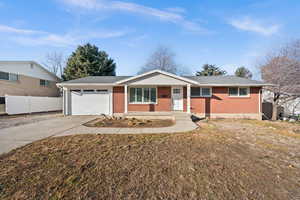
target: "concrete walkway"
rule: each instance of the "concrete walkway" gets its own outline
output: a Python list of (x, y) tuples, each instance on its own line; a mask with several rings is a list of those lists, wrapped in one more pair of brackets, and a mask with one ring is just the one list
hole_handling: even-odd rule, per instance
[[(95, 119), (95, 116), (72, 116), (64, 117), (55, 117), (42, 121), (36, 121), (32, 123), (26, 124), (5, 128), (0, 128), (0, 154), (3, 153), (8, 152), (13, 149), (23, 146), (32, 142), (59, 134), (76, 127), (93, 119)], [(13, 120), (18, 121), (18, 118), (14, 118)]]
[[(18, 118), (13, 118), (11, 122), (13, 126), (1, 126), (4, 128), (0, 128), (0, 154), (11, 151), (11, 150), (25, 145), (35, 141), (49, 137), (65, 136), (69, 135), (84, 134), (124, 134), (167, 133), (172, 133), (190, 131), (196, 129), (197, 125), (192, 122), (190, 116), (185, 113), (171, 113), (175, 118), (176, 122), (174, 126), (161, 128), (96, 128), (88, 127), (81, 125), (87, 122), (99, 117), (100, 116), (70, 116), (66, 117), (60, 116), (53, 116), (53, 117), (41, 120), (31, 119), (31, 122), (25, 123), (26, 124), (21, 123), (22, 119)], [(153, 118), (159, 118), (159, 116), (153, 116)], [(0, 122), (6, 122), (6, 120), (0, 120)]]
[(160, 128), (106, 128), (88, 127), (81, 125), (55, 135), (55, 137), (79, 134), (150, 134), (167, 133), (171, 133), (184, 132), (191, 131), (197, 128), (198, 126), (194, 123), (192, 121), (189, 114), (183, 113), (172, 113), (172, 114), (175, 118), (175, 123), (173, 126)]

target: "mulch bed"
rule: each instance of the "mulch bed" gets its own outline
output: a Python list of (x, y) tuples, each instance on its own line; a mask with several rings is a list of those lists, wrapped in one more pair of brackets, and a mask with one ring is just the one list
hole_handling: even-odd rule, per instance
[(168, 119), (147, 119), (127, 118), (119, 118), (113, 117), (115, 118), (99, 118), (86, 123), (84, 125), (88, 127), (101, 127), (106, 128), (104, 127), (111, 128), (154, 128), (167, 127), (171, 126), (175, 124), (174, 120)]

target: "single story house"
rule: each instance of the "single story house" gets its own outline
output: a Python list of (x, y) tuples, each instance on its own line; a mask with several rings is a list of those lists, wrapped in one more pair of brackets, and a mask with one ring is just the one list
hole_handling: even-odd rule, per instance
[(268, 85), (262, 82), (233, 76), (213, 76), (209, 77), (197, 76), (180, 76), (158, 70), (154, 70), (143, 74), (134, 76), (99, 76), (87, 77), (60, 83), (56, 85), (63, 89), (63, 100), (64, 102), (63, 111), (65, 115), (97, 115), (101, 114), (114, 115), (125, 114), (131, 112), (169, 112), (176, 111), (196, 114), (200, 117), (223, 118), (245, 118), (262, 119), (261, 110), (262, 100), (261, 96), (262, 86)]

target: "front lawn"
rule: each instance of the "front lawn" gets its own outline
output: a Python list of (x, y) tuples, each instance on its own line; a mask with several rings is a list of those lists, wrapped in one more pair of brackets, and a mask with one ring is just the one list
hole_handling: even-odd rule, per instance
[(262, 199), (300, 199), (300, 138), (285, 135), (270, 126), (260, 124), (260, 122), (249, 120), (217, 120), (204, 123), (201, 129), (190, 133), (149, 135), (84, 135), (45, 139), (31, 144), (0, 156), (0, 199), (171, 199)]

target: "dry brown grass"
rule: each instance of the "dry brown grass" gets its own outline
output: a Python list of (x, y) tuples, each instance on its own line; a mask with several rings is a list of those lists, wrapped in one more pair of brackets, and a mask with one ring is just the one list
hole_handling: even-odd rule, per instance
[(293, 123), (281, 121), (267, 121), (249, 120), (239, 120), (239, 122), (252, 124), (255, 126), (260, 126), (272, 129), (272, 133), (279, 134), (286, 136), (293, 137), (297, 139), (300, 139), (300, 124), (298, 123)]
[[(194, 132), (170, 135), (166, 134), (154, 135), (84, 135), (45, 139), (31, 144), (0, 156), (0, 199), (173, 199), (288, 199), (300, 199), (300, 171), (298, 167), (288, 163), (281, 158), (286, 156), (286, 152), (279, 149), (274, 150), (252, 142), (252, 137), (244, 133), (249, 123), (221, 120), (216, 122), (210, 122), (203, 124), (203, 128)], [(228, 124), (232, 124), (242, 130), (228, 128)], [(256, 131), (261, 130), (259, 125), (249, 124), (256, 127)], [(256, 139), (261, 139), (259, 135), (255, 135)]]

